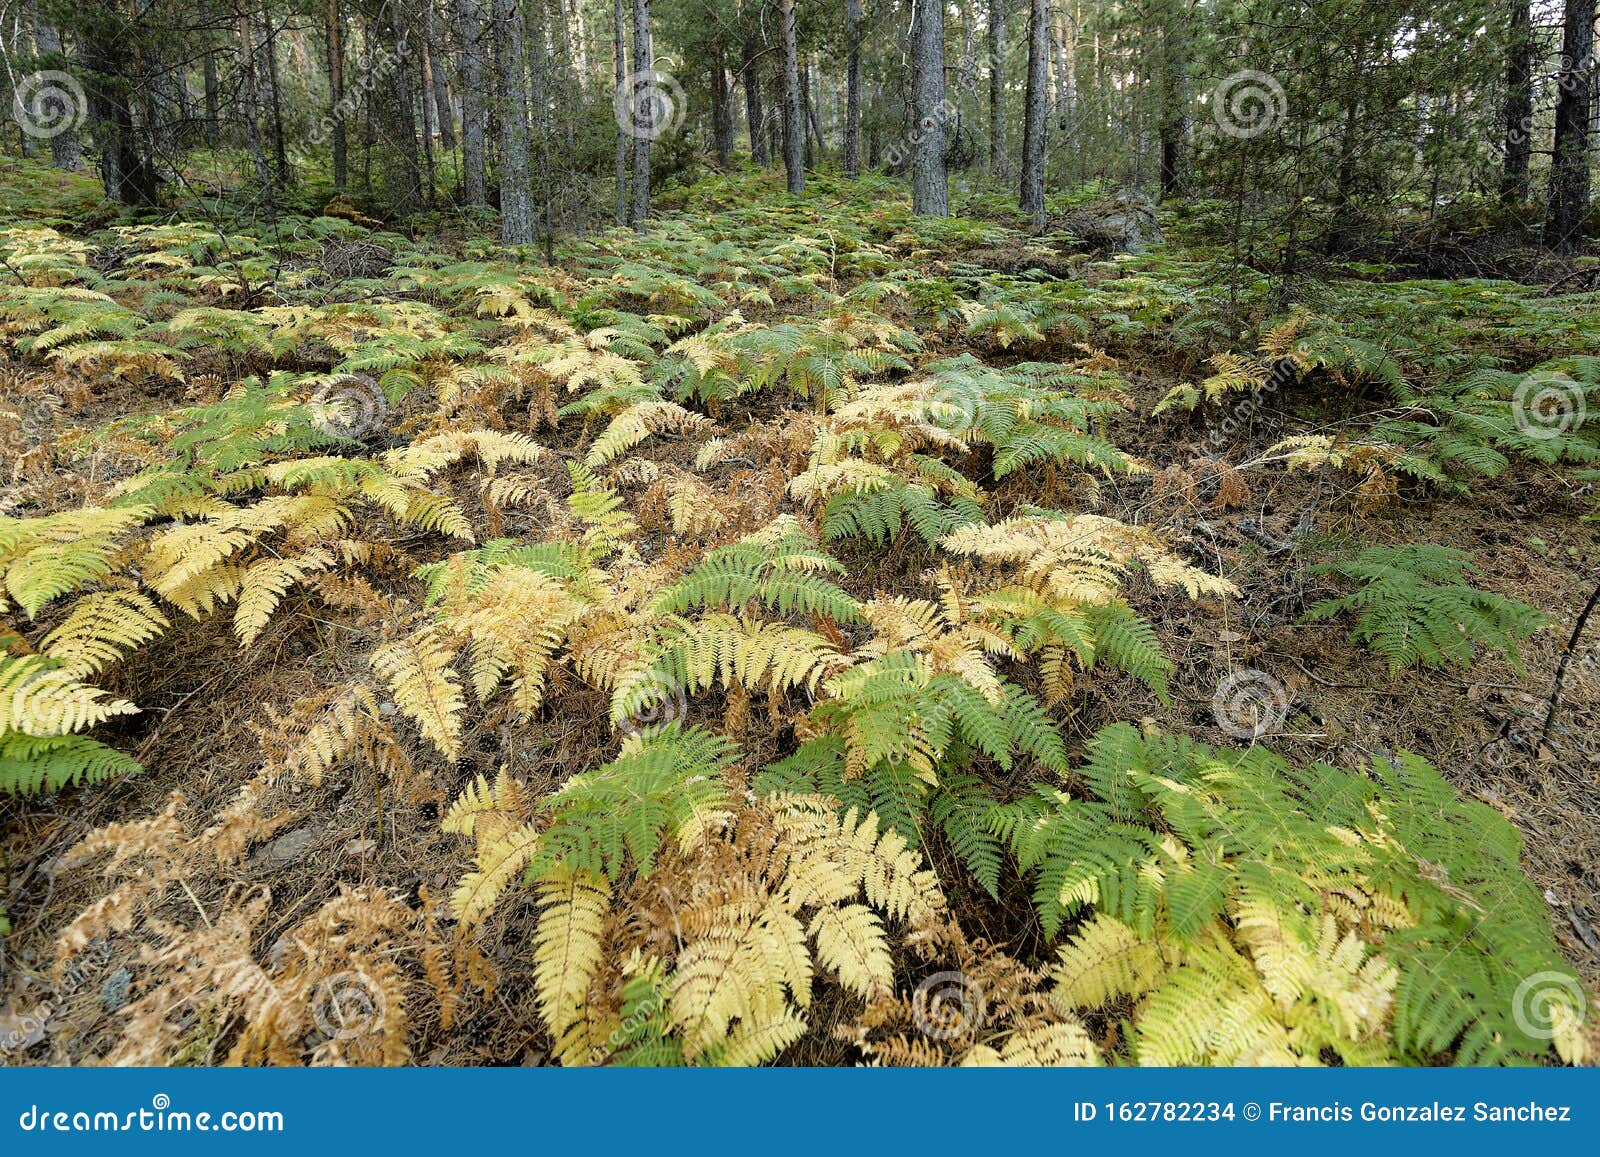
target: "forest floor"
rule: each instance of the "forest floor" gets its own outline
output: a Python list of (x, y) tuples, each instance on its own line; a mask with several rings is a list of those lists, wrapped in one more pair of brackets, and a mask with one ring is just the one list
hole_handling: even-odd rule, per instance
[[(1387, 404), (1370, 386), (1335, 380), (1283, 389), (1226, 435), (1202, 413), (1150, 415), (1173, 386), (1205, 376), (1203, 351), (1170, 341), (1172, 326), (1214, 304), (1210, 254), (1173, 243), (1152, 258), (1108, 259), (1055, 236), (1040, 240), (978, 200), (963, 228), (917, 237), (897, 205), (832, 203), (804, 243), (823, 254), (816, 264), (783, 260), (784, 231), (804, 207), (762, 229), (759, 207), (729, 216), (749, 178), (692, 192), (667, 231), (679, 248), (636, 248), (624, 236), (564, 245), (555, 271), (534, 261), (501, 269), (560, 288), (568, 304), (611, 279), (634, 279), (610, 301), (648, 317), (679, 310), (702, 321), (723, 319), (732, 308), (678, 299), (640, 268), (734, 296), (747, 323), (818, 322), (870, 274), (832, 270), (825, 247), (842, 217), (895, 265), (876, 274), (982, 284), (1018, 253), (1025, 267), (1053, 269), (1007, 300), (1045, 299), (1057, 281), (1113, 291), (1125, 277), (1141, 288), (1184, 261), (1178, 297), (1085, 306), (1092, 333), (1051, 330), (997, 341), (933, 300), (885, 296), (881, 319), (919, 335), (918, 366), (968, 353), (994, 366), (1068, 362), (1117, 375), (1125, 406), (1095, 432), (1151, 467), (1149, 473), (1095, 475), (1046, 465), (987, 482), (992, 520), (1023, 503), (1083, 510), (1170, 533), (1188, 562), (1237, 586), (1239, 597), (1195, 599), (1145, 583), (1127, 593), (1173, 663), (1166, 700), (1134, 676), (1111, 671), (1078, 678), (1054, 714), (1074, 763), (1096, 730), (1120, 720), (1224, 747), (1239, 746), (1213, 706), (1221, 682), (1240, 669), (1267, 671), (1283, 690), (1283, 718), (1263, 741), (1295, 763), (1318, 761), (1356, 771), (1403, 748), (1433, 762), (1462, 796), (1492, 806), (1526, 838), (1523, 867), (1547, 905), (1561, 953), (1592, 990), (1600, 970), (1600, 661), (1574, 660), (1549, 742), (1537, 742), (1558, 660), (1600, 569), (1594, 495), (1552, 465), (1527, 462), (1453, 490), (1392, 476), (1375, 497), (1369, 478), (1329, 469), (1246, 471), (1238, 491), (1221, 496), (1196, 460), (1247, 461), (1280, 439), (1346, 428)], [(448, 898), (467, 866), (469, 848), (439, 820), (470, 777), (509, 763), (540, 797), (617, 753), (603, 692), (561, 673), (532, 724), (469, 709), (457, 765), (418, 752), (421, 786), (387, 792), (356, 767), (311, 783), (286, 777), (271, 786), (270, 822), (236, 859), (193, 860), (134, 928), (108, 926), (62, 972), (57, 938), (108, 891), (100, 872), (64, 868), (63, 856), (97, 828), (158, 816), (177, 792), (193, 831), (218, 822), (263, 768), (271, 715), (362, 672), (374, 641), (367, 624), (304, 592), (289, 595), (247, 650), (237, 645), (230, 613), (184, 617), (103, 679), (142, 710), (103, 732), (144, 767), (141, 775), (25, 800), (2, 797), (9, 921), (0, 986), (0, 1063), (87, 1063), (116, 1053), (130, 1002), (148, 990), (154, 924), (209, 925), (242, 894), (269, 897), (249, 940), (267, 968), (295, 928), (347, 888), (377, 889), (418, 910)], [(109, 423), (216, 402), (240, 373), (275, 369), (269, 356), (188, 347), (182, 378), (24, 353), (13, 338), (0, 358), (0, 408), (31, 433), (12, 449), (0, 513), (32, 517), (95, 502), (142, 466), (121, 434), (97, 436)], [(1468, 669), (1407, 668), (1392, 674), (1337, 621), (1302, 624), (1301, 615), (1337, 584), (1308, 568), (1344, 547), (1427, 541), (1469, 552), (1485, 588), (1543, 610), (1551, 624), (1520, 648), (1521, 665), (1487, 654)], [(261, 260), (275, 282), (226, 295), (192, 272), (223, 263), (182, 244), (153, 251), (178, 257), (137, 266), (137, 238), (88, 257), (107, 276), (156, 279), (173, 298), (143, 297), (142, 316), (170, 322), (179, 300), (224, 309), (441, 299), (394, 269), (463, 260), (493, 268), (470, 237), (366, 235), (352, 229)], [(529, 945), (539, 910), (532, 889), (510, 888), (479, 935), (494, 986), (476, 986), (451, 1013), (413, 998), (406, 1044), (418, 1064), (539, 1064), (550, 1058)], [(778, 390), (689, 406), (715, 419), (714, 431), (664, 431), (627, 450), (634, 477), (615, 483), (637, 513), (649, 507), (651, 478), (692, 471), (708, 436), (728, 438), (747, 466), (718, 480), (752, 508), (796, 509), (784, 487), (803, 468), (810, 434), (792, 422), (816, 403)], [(1050, 947), (1020, 890), (998, 905), (967, 882), (944, 848), (927, 851), (967, 932), (1035, 961)], [(521, 402), (493, 407), (498, 429), (531, 435), (547, 452), (521, 476), (557, 498), (572, 490), (564, 463), (583, 455), (598, 427), (580, 415), (551, 426)], [(914, 592), (929, 556), (909, 532), (885, 549), (855, 541), (832, 544), (851, 595)], [(442, 364), (481, 361), (478, 353), (431, 354), (386, 419), (395, 445), (440, 427)], [(82, 188), (64, 185), (53, 203), (10, 187), (0, 217), (89, 238)], [(471, 501), (476, 476), (451, 482), (477, 538), (537, 536), (560, 522), (535, 504), (503, 515)], [(448, 553), (438, 533), (371, 522), (407, 562), (372, 580), (385, 598), (419, 597), (408, 567)], [(852, 1063), (856, 1053), (817, 1030), (781, 1056), (796, 1063)], [(222, 1060), (231, 1031), (189, 1016), (190, 1063)], [(643, 558), (670, 558), (683, 543), (644, 516)], [(748, 751), (778, 759), (786, 741), (758, 718), (743, 737)], [(987, 780), (1001, 802), (1028, 791), (1022, 764)], [(277, 363), (306, 372), (339, 360), (303, 346)], [(831, 993), (813, 1024), (848, 1020)], [(505, 339), (459, 308), (488, 347)], [(759, 256), (777, 271), (728, 273)], [(1597, 307), (1587, 295), (1570, 307), (1588, 317)], [(1600, 656), (1600, 625), (1581, 649)], [(1208, 349), (1253, 345), (1240, 334)]]

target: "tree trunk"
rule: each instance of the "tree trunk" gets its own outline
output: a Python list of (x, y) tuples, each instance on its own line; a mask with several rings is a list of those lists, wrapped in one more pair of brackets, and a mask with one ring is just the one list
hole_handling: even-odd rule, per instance
[(730, 167), (732, 159), (733, 117), (721, 42), (713, 42), (711, 50), (710, 84), (712, 101), (713, 142), (717, 163), (724, 168)]
[(633, 145), (632, 197), (630, 219), (635, 231), (642, 231), (650, 214), (651, 150), (652, 138), (656, 130), (653, 119), (656, 111), (656, 101), (652, 74), (653, 60), (651, 41), (649, 0), (633, 0), (633, 42), (631, 92), (634, 98), (632, 105)]
[(418, 137), (414, 116), (415, 96), (411, 78), (411, 53), (404, 26), (394, 10), (386, 8), (380, 11), (380, 21), (373, 29), (376, 44), (387, 47), (392, 56), (392, 66), (382, 84), (374, 86), (372, 94), (381, 138), (380, 161), (382, 180), (382, 198), (388, 211), (403, 216), (416, 211), (422, 202), (423, 173), (418, 151)]
[(805, 184), (804, 161), (805, 112), (801, 103), (797, 40), (795, 20), (795, 0), (778, 0), (783, 58), (783, 148), (788, 193), (795, 194), (803, 192)]
[(1588, 134), (1592, 84), (1595, 0), (1566, 0), (1562, 53), (1547, 214), (1544, 235), (1545, 244), (1560, 253), (1576, 253), (1580, 245), (1590, 192)]
[(861, 38), (862, 0), (846, 0), (846, 111), (843, 138), (843, 167), (845, 176), (854, 177), (859, 174), (860, 162), (861, 96)]
[[(629, 217), (628, 165), (628, 138), (618, 127), (615, 150), (615, 169), (616, 191), (615, 218), (617, 226), (627, 225)], [(624, 87), (627, 69), (626, 54), (624, 0), (613, 0), (613, 35), (614, 93), (621, 93)]]
[(498, 33), (497, 48), (501, 142), (499, 181), (503, 244), (509, 245), (532, 245), (535, 240), (530, 167), (525, 29), (519, 0), (495, 0), (494, 13)]
[(1159, 183), (1162, 201), (1181, 194), (1184, 181), (1185, 160), (1184, 153), (1187, 134), (1186, 97), (1188, 69), (1184, 41), (1183, 6), (1180, 2), (1168, 13), (1162, 31), (1162, 60)]
[(765, 166), (772, 160), (767, 146), (761, 90), (761, 82), (758, 53), (754, 39), (749, 37), (744, 41), (741, 75), (745, 96), (747, 126), (750, 140), (752, 159), (759, 165)]
[(914, 74), (914, 112), (916, 120), (912, 161), (912, 210), (916, 215), (949, 216), (949, 199), (944, 157), (945, 137), (944, 126), (950, 112), (945, 95), (943, 6), (935, 0), (916, 0), (912, 12), (912, 35)]
[(273, 177), (261, 140), (258, 103), (259, 99), (259, 71), (256, 64), (255, 35), (250, 18), (241, 11), (238, 21), (242, 56), (241, 101), (247, 151), (255, 171), (263, 212), (268, 223), (275, 224), (277, 215)]
[(1501, 199), (1508, 204), (1526, 202), (1530, 196), (1529, 170), (1533, 108), (1533, 90), (1532, 85), (1534, 42), (1531, 24), (1531, 0), (1510, 0), (1506, 56), (1506, 89), (1504, 119), (1505, 128)]
[(276, 53), (277, 31), (270, 11), (264, 11), (262, 15), (263, 33), (263, 54), (266, 66), (264, 71), (271, 115), (274, 164), (279, 181), (287, 181), (290, 177), (286, 151), (286, 145)]
[(327, 0), (326, 9), (327, 44), (327, 64), (329, 79), (331, 108), (329, 119), (332, 155), (333, 181), (335, 188), (343, 190), (348, 183), (348, 152), (344, 79), (343, 19), (338, 0)]
[(989, 172), (992, 179), (1003, 184), (1009, 179), (1004, 101), (1005, 77), (1004, 58), (1006, 35), (1006, 7), (1012, 0), (988, 0), (987, 45), (989, 61)]
[[(36, 11), (34, 21), (35, 50), (48, 67), (59, 69), (62, 65), (62, 45), (57, 29), (45, 19), (44, 13)], [(76, 131), (68, 126), (64, 131), (57, 133), (50, 141), (53, 167), (68, 170), (77, 169), (81, 158), (81, 147)]]
[(202, 71), (207, 143), (214, 147), (218, 142), (220, 122), (220, 102), (219, 81), (214, 52), (207, 51), (202, 58)]
[(479, 0), (455, 0), (456, 37), (459, 49), (462, 105), (462, 201), (468, 205), (485, 205), (487, 201), (485, 162), (488, 133), (488, 110), (485, 100), (486, 70), (483, 54), (483, 27)]
[(804, 163), (807, 168), (816, 168), (816, 153), (812, 128), (810, 80), (809, 60), (802, 58), (799, 64), (799, 84), (800, 104), (803, 114), (804, 131), (803, 136), (804, 145), (803, 152)]
[(1032, 218), (1037, 227), (1042, 227), (1044, 219), (1044, 180), (1048, 90), (1047, 63), (1050, 36), (1048, 0), (1030, 0), (1030, 14), (1021, 181), (1019, 201), (1021, 210)]
[(443, 49), (443, 36), (439, 21), (434, 20), (433, 0), (423, 0), (421, 12), (423, 40), (430, 62), (432, 96), (441, 147), (448, 152), (453, 152), (457, 146), (453, 115), (449, 97), (447, 57)]

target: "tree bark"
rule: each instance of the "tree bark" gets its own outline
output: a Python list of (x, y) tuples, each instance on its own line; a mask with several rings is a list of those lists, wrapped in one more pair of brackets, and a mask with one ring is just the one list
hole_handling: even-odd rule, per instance
[(767, 144), (764, 119), (758, 51), (753, 37), (748, 37), (743, 41), (741, 75), (745, 95), (747, 127), (750, 140), (752, 159), (759, 165), (766, 166), (771, 159)]
[(531, 186), (529, 135), (527, 118), (528, 102), (525, 29), (519, 0), (495, 0), (494, 13), (498, 33), (497, 48), (501, 142), (499, 177), (502, 240), (505, 245), (531, 245), (536, 241)]
[(485, 205), (487, 201), (485, 162), (488, 133), (488, 109), (484, 99), (486, 79), (482, 40), (483, 35), (482, 16), (479, 0), (455, 0), (454, 12), (460, 64), (462, 110), (461, 150), (462, 154), (462, 201), (468, 205)]
[(1004, 62), (1005, 43), (1007, 34), (1007, 7), (1011, 0), (989, 0), (986, 44), (989, 61), (989, 170), (991, 178), (1002, 184), (1010, 179), (1006, 140), (1006, 122), (1004, 106), (1005, 73)]
[(206, 124), (205, 138), (208, 144), (214, 147), (218, 142), (220, 122), (220, 88), (214, 51), (207, 51), (202, 58), (203, 99)]
[(393, 8), (381, 9), (380, 20), (373, 30), (376, 43), (392, 53), (392, 64), (382, 83), (373, 86), (373, 98), (382, 145), (379, 154), (382, 182), (382, 198), (388, 211), (401, 216), (415, 212), (421, 205), (423, 189), (423, 171), (418, 152), (418, 135), (414, 116), (415, 94), (411, 79), (411, 52), (404, 25)]
[(861, 40), (862, 0), (846, 0), (846, 111), (843, 138), (843, 170), (846, 177), (855, 177), (859, 174), (860, 160), (861, 98)]
[(346, 126), (344, 71), (343, 19), (338, 0), (327, 0), (326, 11), (327, 47), (326, 51), (331, 105), (329, 120), (332, 154), (333, 182), (336, 189), (342, 190), (348, 185), (348, 144)]
[(1185, 177), (1185, 146), (1188, 129), (1186, 111), (1186, 93), (1188, 81), (1183, 3), (1176, 3), (1168, 13), (1162, 29), (1162, 57), (1159, 186), (1162, 201), (1181, 194)]
[(1533, 109), (1533, 90), (1532, 86), (1534, 42), (1532, 33), (1530, 0), (1510, 0), (1506, 57), (1506, 89), (1504, 119), (1504, 148), (1501, 193), (1502, 201), (1509, 204), (1526, 202), (1531, 194), (1529, 171)]
[(651, 137), (656, 130), (653, 121), (656, 105), (652, 76), (653, 60), (650, 32), (649, 0), (633, 0), (633, 42), (631, 91), (636, 95), (633, 106), (634, 117), (632, 191), (630, 221), (636, 231), (642, 231), (650, 214), (651, 172)]
[(733, 116), (724, 60), (724, 51), (720, 41), (714, 41), (711, 47), (710, 81), (712, 100), (713, 142), (717, 163), (724, 168), (731, 166), (733, 142)]
[[(628, 138), (618, 127), (615, 149), (615, 182), (616, 186), (615, 219), (617, 226), (627, 225), (629, 217), (628, 163)], [(613, 0), (613, 93), (620, 93), (624, 86), (627, 69), (627, 59), (624, 0)]]
[(944, 126), (950, 112), (945, 96), (943, 7), (940, 0), (915, 0), (912, 12), (912, 35), (914, 74), (914, 93), (913, 110), (916, 118), (911, 173), (913, 212), (918, 215), (949, 216), (949, 199), (944, 157), (945, 139)]
[(453, 114), (449, 94), (447, 57), (443, 49), (443, 34), (439, 21), (435, 20), (433, 9), (434, 0), (423, 0), (421, 14), (423, 40), (430, 64), (431, 92), (441, 147), (448, 152), (454, 152), (456, 145)]
[(795, 11), (795, 0), (779, 0), (779, 10), (783, 59), (783, 148), (788, 193), (795, 194), (803, 192), (805, 187), (804, 160), (805, 113), (801, 103)]
[(240, 7), (238, 20), (242, 59), (241, 101), (247, 151), (255, 171), (264, 216), (269, 224), (275, 224), (277, 216), (273, 176), (261, 141), (258, 104), (260, 95), (258, 70), (256, 62), (255, 36), (251, 21)]
[[(46, 58), (48, 67), (61, 68), (62, 44), (57, 30), (45, 17), (42, 12), (34, 11), (34, 39), (36, 52), (42, 58)], [(52, 137), (50, 142), (53, 168), (70, 170), (76, 169), (80, 163), (82, 151), (76, 131), (70, 127)]]
[(1561, 64), (1547, 214), (1544, 233), (1545, 245), (1560, 253), (1577, 253), (1590, 197), (1588, 125), (1592, 88), (1595, 0), (1566, 0)]
[(1048, 0), (1030, 0), (1030, 14), (1023, 143), (1023, 155), (1019, 201), (1021, 210), (1032, 218), (1036, 226), (1042, 226), (1044, 218), (1044, 180), (1048, 90), (1047, 61), (1050, 37)]

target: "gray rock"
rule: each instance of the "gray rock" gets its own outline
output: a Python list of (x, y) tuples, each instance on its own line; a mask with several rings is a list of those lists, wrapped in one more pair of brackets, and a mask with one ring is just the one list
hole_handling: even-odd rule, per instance
[(1066, 230), (1089, 245), (1119, 253), (1139, 253), (1164, 241), (1154, 203), (1148, 197), (1136, 192), (1124, 192), (1073, 210), (1060, 223)]
[(269, 872), (280, 871), (301, 861), (323, 834), (324, 826), (319, 824), (308, 824), (277, 837), (253, 852), (249, 858), (247, 866), (253, 870)]
[(127, 1003), (132, 975), (127, 967), (120, 967), (102, 982), (99, 992), (99, 997), (102, 1008), (108, 1013), (118, 1011)]

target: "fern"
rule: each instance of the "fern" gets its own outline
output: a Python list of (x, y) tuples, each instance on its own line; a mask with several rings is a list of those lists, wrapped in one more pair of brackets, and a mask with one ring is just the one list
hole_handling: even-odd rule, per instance
[(1466, 584), (1465, 577), (1476, 569), (1463, 551), (1424, 544), (1395, 547), (1372, 547), (1346, 562), (1324, 564), (1311, 568), (1316, 573), (1337, 574), (1360, 585), (1350, 596), (1320, 600), (1309, 609), (1304, 621), (1323, 620), (1348, 611), (1355, 613), (1356, 625), (1350, 640), (1367, 645), (1386, 660), (1392, 673), (1409, 666), (1471, 665), (1475, 647), (1501, 652), (1516, 666), (1516, 647), (1546, 623), (1545, 615), (1528, 605)]

